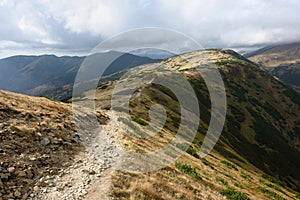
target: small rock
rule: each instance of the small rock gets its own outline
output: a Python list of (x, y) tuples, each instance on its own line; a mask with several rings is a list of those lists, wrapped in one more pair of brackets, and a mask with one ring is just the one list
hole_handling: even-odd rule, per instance
[(10, 173), (13, 173), (15, 171), (15, 167), (10, 167), (8, 169), (7, 167), (7, 171)]
[(47, 135), (53, 137), (55, 136), (54, 133), (50, 132), (48, 132)]
[(38, 186), (34, 186), (33, 190), (36, 191), (40, 190), (39, 189), (39, 187)]
[(0, 173), (0, 179), (3, 180), (8, 180), (9, 176), (9, 174), (7, 173), (3, 174), (5, 173)]
[(26, 177), (27, 176), (26, 172), (22, 171), (19, 171), (17, 174), (18, 177)]
[(21, 196), (21, 193), (19, 191), (15, 191), (14, 196), (19, 197)]
[(29, 160), (34, 161), (37, 159), (34, 157), (30, 157)]
[(49, 183), (49, 185), (47, 186), (51, 187), (55, 187), (56, 186), (55, 183)]
[(41, 140), (40, 144), (44, 146), (48, 146), (46, 145), (50, 144), (50, 141), (47, 137), (43, 137)]

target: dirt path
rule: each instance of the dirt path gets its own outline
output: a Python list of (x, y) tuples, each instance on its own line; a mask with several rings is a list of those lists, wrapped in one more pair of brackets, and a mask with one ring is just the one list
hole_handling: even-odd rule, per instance
[(114, 173), (114, 169), (110, 168), (103, 172), (99, 179), (96, 180), (90, 185), (89, 190), (87, 194), (84, 199), (89, 200), (100, 200), (98, 199), (105, 200), (109, 200), (109, 195), (110, 189), (111, 188), (107, 187), (111, 185), (111, 177)]
[(86, 147), (86, 151), (79, 153), (75, 158), (71, 166), (65, 169), (62, 169), (58, 175), (53, 177), (43, 177), (46, 184), (43, 188), (39, 188), (39, 192), (35, 195), (33, 199), (46, 200), (54, 200), (58, 199), (63, 200), (84, 199), (93, 200), (100, 199), (102, 200), (109, 199), (108, 195), (111, 183), (111, 177), (114, 172), (114, 168), (113, 167), (121, 154), (121, 147), (117, 138), (117, 133), (120, 129), (121, 123), (108, 112), (110, 119), (107, 125), (101, 125), (101, 132), (93, 139), (94, 141)]

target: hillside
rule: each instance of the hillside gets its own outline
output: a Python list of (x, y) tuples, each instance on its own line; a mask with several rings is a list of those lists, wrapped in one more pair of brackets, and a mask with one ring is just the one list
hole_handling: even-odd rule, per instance
[[(78, 70), (85, 57), (71, 57), (67, 56), (59, 57), (52, 55), (44, 55), (40, 56), (15, 56), (3, 59), (0, 60), (0, 89), (37, 96), (46, 96), (58, 100), (62, 100), (70, 97), (72, 93), (72, 87)], [(156, 62), (156, 60), (145, 57), (141, 57), (130, 54), (110, 51), (112, 52), (100, 53), (93, 55), (98, 60), (105, 60), (104, 57), (117, 56), (121, 56), (109, 66), (104, 75), (108, 75), (123, 69), (129, 68), (143, 64)], [(100, 67), (104, 64), (100, 62), (94, 67)], [(93, 75), (90, 79), (96, 78), (98, 75)]]
[(292, 44), (281, 45), (266, 47), (264, 48), (246, 55), (250, 60), (257, 63), (261, 66), (265, 68), (271, 74), (277, 77), (285, 83), (293, 88), (300, 93), (300, 43), (294, 43)]
[[(291, 188), (300, 191), (300, 164), (299, 127), (300, 115), (299, 95), (265, 72), (251, 62), (232, 51), (220, 49), (194, 52), (170, 58), (162, 63), (171, 68), (181, 72), (192, 85), (200, 103), (201, 116), (199, 130), (192, 146), (187, 149), (190, 155), (185, 154), (174, 164), (156, 172), (149, 173), (144, 175), (118, 172), (113, 181), (112, 195), (117, 198), (132, 198), (137, 199), (141, 198), (158, 199), (163, 196), (167, 199), (218, 199), (223, 197), (213, 195), (209, 197), (203, 190), (214, 190), (222, 193), (233, 188), (246, 194), (252, 199), (295, 199), (296, 195)], [(173, 137), (180, 124), (180, 113), (178, 113), (178, 103), (171, 91), (159, 85), (151, 84), (147, 87), (139, 89), (131, 99), (130, 106), (131, 119), (124, 118), (122, 109), (116, 108), (119, 116), (119, 120), (128, 126), (125, 130), (135, 130), (136, 134), (148, 134), (140, 131), (149, 123), (148, 109), (155, 103), (162, 104), (168, 113), (167, 122), (161, 132), (155, 137), (146, 140), (136, 139), (121, 131), (122, 142), (129, 150), (139, 152), (149, 152), (162, 146)], [(220, 140), (211, 154), (201, 161), (197, 155), (207, 129), (210, 116), (210, 102), (207, 89), (202, 79), (197, 73), (196, 69), (200, 62), (202, 66), (213, 62), (218, 66), (224, 80), (227, 94), (228, 108), (225, 126)], [(96, 105), (104, 109), (110, 109), (110, 99), (106, 97), (111, 93), (117, 81), (104, 84), (98, 88), (96, 95)], [(143, 180), (145, 184), (139, 185)]]
[(253, 52), (247, 54), (244, 56), (248, 58), (252, 61), (261, 65), (265, 67), (276, 67), (280, 65), (285, 65), (294, 64), (300, 62), (300, 43), (291, 43), (293, 44), (276, 45), (272, 46), (268, 46)]
[[(93, 157), (86, 149), (83, 143), (83, 133), (78, 133), (71, 105), (53, 101), (47, 99), (42, 97), (33, 97), (0, 90), (0, 187), (0, 199), (40, 199), (49, 197), (51, 199), (77, 199), (87, 194), (88, 185), (92, 183), (106, 172), (108, 161), (101, 162)], [(105, 114), (98, 112), (96, 114), (100, 124), (105, 124), (108, 119)], [(91, 113), (83, 109), (77, 114), (86, 118), (91, 117)], [(56, 191), (60, 191), (64, 194), (55, 194)], [(106, 156), (111, 156), (111, 152), (108, 151)]]
[[(176, 162), (155, 171), (146, 173), (125, 172), (112, 168), (113, 164), (120, 157), (119, 147), (129, 152), (145, 153), (156, 150), (171, 142), (180, 125), (180, 116), (178, 100), (172, 91), (158, 84), (151, 83), (135, 91), (129, 102), (131, 117), (127, 117), (119, 106), (111, 110), (111, 95), (121, 75), (112, 74), (97, 89), (95, 99), (96, 111), (92, 111), (97, 117), (107, 138), (100, 135), (101, 146), (95, 140), (93, 145), (86, 145), (85, 138), (90, 138), (89, 131), (78, 133), (77, 125), (81, 123), (80, 119), (86, 119), (90, 122), (91, 111), (86, 108), (77, 110), (82, 118), (73, 120), (72, 105), (53, 101), (40, 97), (33, 97), (0, 91), (0, 138), (1, 171), (0, 192), (0, 199), (37, 199), (41, 200), (60, 199), (200, 199), (253, 199), (268, 200), (299, 199), (300, 183), (300, 144), (299, 139), (300, 115), (299, 95), (243, 57), (230, 50), (216, 49), (193, 52), (173, 57), (161, 63), (182, 74), (190, 83), (196, 93), (201, 113), (197, 135), (191, 146), (186, 146), (186, 142), (170, 144), (179, 150), (187, 148)], [(212, 152), (201, 160), (198, 154), (208, 127), (211, 115), (210, 110), (211, 103), (208, 94), (208, 90), (202, 78), (197, 72), (197, 68), (207, 66), (210, 62), (217, 65), (223, 78), (227, 94), (227, 115), (225, 125), (220, 139)], [(144, 138), (154, 129), (144, 129), (149, 123), (148, 108), (157, 103), (164, 107), (167, 114), (166, 122), (161, 131), (149, 138)], [(154, 74), (158, 71), (153, 63), (142, 67), (150, 74)], [(95, 97), (87, 90), (78, 101), (90, 101)], [(98, 148), (103, 148), (100, 157), (95, 156)]]
[(51, 174), (57, 174), (61, 168), (68, 166), (72, 160), (76, 151), (82, 147), (75, 140), (75, 126), (72, 120), (72, 113), (69, 105), (50, 101), (44, 98), (36, 98), (12, 93), (3, 91), (0, 91), (0, 153), (1, 157), (0, 162), (0, 173), (1, 177), (0, 184), (0, 199), (7, 199), (12, 198), (21, 199), (26, 199), (33, 192), (34, 188), (44, 184), (41, 178)]

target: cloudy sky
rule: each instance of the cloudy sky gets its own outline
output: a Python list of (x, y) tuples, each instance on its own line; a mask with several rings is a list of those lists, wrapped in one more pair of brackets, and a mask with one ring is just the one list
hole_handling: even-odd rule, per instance
[(218, 47), (229, 47), (234, 48), (254, 46), (260, 46), (272, 43), (278, 43), (300, 41), (300, 0), (188, 0), (70, 0), (0, 0), (0, 57), (18, 54), (38, 54), (51, 53), (61, 55), (66, 54), (71, 55), (86, 54), (101, 41), (121, 32), (136, 28), (151, 27), (162, 27), (176, 30), (193, 38), (205, 48)]

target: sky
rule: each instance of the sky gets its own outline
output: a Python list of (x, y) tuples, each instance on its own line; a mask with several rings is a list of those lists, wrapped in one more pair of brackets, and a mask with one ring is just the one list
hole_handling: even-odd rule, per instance
[(83, 55), (89, 52), (102, 41), (116, 34), (133, 29), (147, 27), (158, 27), (172, 29), (182, 33), (194, 39), (205, 48), (223, 47), (228, 48), (249, 48), (277, 43), (288, 43), (300, 40), (300, 0), (294, 0), (187, 0), (70, 0), (0, 0), (0, 57), (4, 57), (19, 54), (46, 54), (69, 55)]

